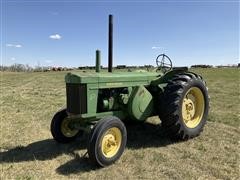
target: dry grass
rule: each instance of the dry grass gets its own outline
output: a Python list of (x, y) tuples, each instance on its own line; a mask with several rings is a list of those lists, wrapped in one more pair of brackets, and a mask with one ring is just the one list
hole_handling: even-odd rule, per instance
[(1, 110), (1, 132), (0, 151), (1, 179), (64, 179), (68, 178), (75, 179), (173, 179), (239, 179), (239, 143), (240, 136), (239, 127), (239, 93), (240, 75), (238, 69), (201, 69), (196, 71), (204, 76), (208, 84), (211, 100), (211, 107), (209, 120), (201, 136), (185, 142), (172, 142), (165, 136), (164, 130), (159, 126), (153, 124), (160, 120), (155, 117), (151, 118), (148, 123), (128, 126), (128, 140), (127, 147), (121, 159), (111, 166), (105, 168), (97, 169), (89, 163), (88, 158), (83, 156), (86, 151), (86, 138), (80, 139), (73, 143), (65, 145), (58, 144), (53, 141), (49, 129), (50, 121), (54, 113), (65, 104), (65, 91), (63, 78), (66, 72), (32, 73), (1, 73), (1, 96), (0, 100)]

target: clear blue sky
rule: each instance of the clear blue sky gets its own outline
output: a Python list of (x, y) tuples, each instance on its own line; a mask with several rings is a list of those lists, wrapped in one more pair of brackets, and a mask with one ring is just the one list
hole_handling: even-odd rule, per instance
[(180, 66), (196, 64), (210, 64), (214, 65), (239, 63), (239, 1), (136, 1), (109, 1), (96, 2), (80, 1), (59, 1), (49, 0), (37, 1), (17, 0), (13, 1), (9, 0), (1, 0), (1, 27), (2, 35), (1, 39), (2, 57), (2, 64), (7, 65), (17, 63), (28, 64), (32, 66), (40, 65), (43, 66), (64, 66), (73, 67), (88, 65), (94, 65), (95, 61), (95, 50), (99, 48), (102, 52), (102, 64), (107, 66), (107, 44), (108, 14), (114, 14), (114, 65), (121, 64), (134, 65), (155, 64), (155, 57), (161, 53), (165, 53), (170, 56), (176, 66)]

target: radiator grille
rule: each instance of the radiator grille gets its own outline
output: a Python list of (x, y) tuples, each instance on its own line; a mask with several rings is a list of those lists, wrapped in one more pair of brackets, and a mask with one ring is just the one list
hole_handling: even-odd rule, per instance
[(87, 102), (86, 85), (84, 84), (66, 84), (67, 103), (67, 110), (69, 113), (78, 114), (83, 114), (87, 112)]

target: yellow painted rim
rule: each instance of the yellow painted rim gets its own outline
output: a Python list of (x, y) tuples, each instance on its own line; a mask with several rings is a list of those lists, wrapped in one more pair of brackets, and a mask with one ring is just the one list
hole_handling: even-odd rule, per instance
[(122, 134), (119, 128), (115, 127), (111, 127), (113, 128), (108, 129), (104, 135), (103, 136), (101, 144), (101, 149), (104, 156), (108, 158), (111, 158), (116, 155), (120, 148), (122, 140)]
[(194, 128), (198, 126), (202, 119), (204, 113), (205, 107), (205, 102), (203, 94), (201, 90), (197, 87), (191, 87), (187, 92), (184, 97), (182, 105), (182, 117), (185, 124), (188, 128)]
[(69, 125), (69, 120), (65, 118), (62, 122), (61, 127), (61, 131), (64, 136), (69, 137), (74, 137), (76, 134), (77, 136), (78, 130), (74, 130), (70, 129), (68, 125)]

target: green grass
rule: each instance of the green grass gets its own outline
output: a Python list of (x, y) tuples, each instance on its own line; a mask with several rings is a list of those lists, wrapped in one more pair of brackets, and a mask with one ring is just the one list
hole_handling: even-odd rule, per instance
[(185, 142), (173, 142), (165, 136), (164, 131), (160, 126), (153, 125), (160, 120), (156, 116), (148, 120), (149, 123), (128, 126), (128, 140), (127, 147), (121, 159), (111, 166), (105, 168), (97, 169), (89, 163), (88, 156), (85, 157), (87, 140), (86, 137), (66, 145), (58, 144), (52, 139), (49, 129), (50, 122), (53, 115), (56, 111), (65, 105), (65, 91), (64, 76), (67, 72), (27, 73), (19, 73), (1, 72), (1, 94), (0, 98), (1, 114), (1, 132), (0, 151), (1, 179), (111, 179), (209, 179), (239, 179), (239, 141), (240, 137), (239, 126), (239, 95), (240, 73), (239, 69), (195, 69), (194, 71), (201, 74), (207, 82), (211, 99), (209, 119), (202, 134), (198, 137)]
[(213, 69), (199, 69), (195, 70), (195, 71), (203, 76), (207, 83), (211, 100), (210, 103), (210, 115), (209, 120), (211, 121), (222, 122), (222, 123), (234, 126), (238, 126), (239, 122), (240, 114), (239, 115), (240, 105), (239, 101), (240, 99), (240, 70), (236, 68), (227, 68), (217, 69), (211, 68)]

